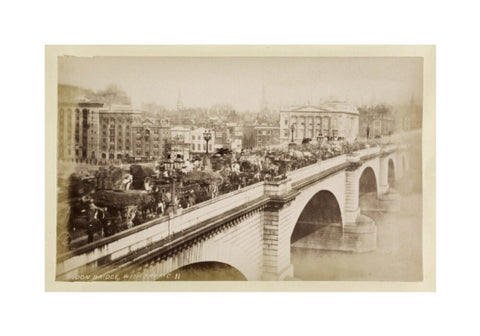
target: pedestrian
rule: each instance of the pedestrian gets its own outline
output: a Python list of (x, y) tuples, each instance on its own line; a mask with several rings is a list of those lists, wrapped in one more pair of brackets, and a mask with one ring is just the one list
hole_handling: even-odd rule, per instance
[(88, 239), (87, 243), (89, 243), (93, 242), (96, 217), (97, 217), (97, 211), (95, 206), (92, 200), (87, 211), (87, 226), (86, 231)]

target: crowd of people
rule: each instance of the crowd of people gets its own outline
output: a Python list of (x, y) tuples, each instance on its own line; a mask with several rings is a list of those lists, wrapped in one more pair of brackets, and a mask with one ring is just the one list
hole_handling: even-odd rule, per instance
[[(84, 190), (75, 192), (78, 197), (71, 197), (71, 214), (68, 226), (70, 231), (83, 231), (87, 238), (84, 243), (93, 242), (96, 232), (99, 237), (108, 237), (118, 232), (160, 217), (186, 209), (203, 202), (259, 182), (285, 179), (288, 172), (340, 155), (379, 145), (375, 140), (349, 142), (341, 140), (325, 141), (321, 143), (305, 143), (293, 146), (253, 150), (244, 150), (240, 153), (233, 153), (229, 151), (221, 151), (209, 157), (199, 157), (183, 161), (181, 167), (173, 171), (167, 170), (164, 164), (160, 163), (153, 169), (132, 166), (127, 173), (117, 167), (101, 168), (92, 175), (83, 179), (87, 182), (81, 185)], [(114, 198), (134, 190), (142, 190), (137, 198), (132, 198), (132, 204), (117, 205)], [(98, 195), (104, 196), (110, 189), (113, 195), (110, 201), (98, 202)], [(83, 217), (83, 225), (71, 224), (79, 221)]]

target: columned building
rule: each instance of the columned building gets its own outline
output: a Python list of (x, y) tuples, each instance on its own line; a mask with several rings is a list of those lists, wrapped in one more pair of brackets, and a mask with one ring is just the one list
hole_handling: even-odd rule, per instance
[(319, 106), (311, 106), (295, 107), (285, 110), (280, 110), (280, 139), (282, 142), (291, 141), (292, 137), (292, 128), (293, 130), (293, 138), (294, 142), (301, 143), (304, 138), (315, 139), (319, 136), (331, 138), (342, 138), (351, 141), (358, 137), (359, 117), (358, 108), (343, 102), (332, 101), (334, 102), (328, 102)]

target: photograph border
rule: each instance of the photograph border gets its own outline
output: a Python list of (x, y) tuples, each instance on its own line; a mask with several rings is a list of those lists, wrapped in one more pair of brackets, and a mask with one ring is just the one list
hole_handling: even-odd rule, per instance
[[(112, 45), (106, 46), (68, 45), (46, 45), (45, 52), (45, 173), (45, 291), (109, 292), (113, 291), (144, 292), (150, 291), (157, 292), (166, 291), (183, 292), (225, 291), (270, 292), (288, 291), (293, 292), (331, 291), (337, 292), (436, 291), (436, 184), (436, 113), (436, 48), (432, 45), (306, 45), (237, 45), (233, 46), (189, 45), (178, 46), (162, 45)], [(57, 89), (58, 81), (57, 64), (59, 56), (91, 57), (95, 56), (210, 57), (423, 57), (423, 106), (422, 139), (423, 223), (422, 234), (423, 264), (423, 280), (415, 282), (375, 281), (255, 281), (251, 282), (221, 281), (210, 282), (206, 281), (138, 282), (71, 282), (55, 281), (56, 255), (56, 237), (57, 125)]]

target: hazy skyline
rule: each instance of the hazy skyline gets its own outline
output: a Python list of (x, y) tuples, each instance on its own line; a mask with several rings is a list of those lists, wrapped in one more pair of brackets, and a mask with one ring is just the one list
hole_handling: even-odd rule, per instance
[(58, 68), (58, 83), (72, 85), (88, 89), (101, 90), (112, 84), (125, 91), (132, 101), (132, 105), (138, 107), (144, 103), (155, 103), (170, 109), (176, 108), (179, 91), (181, 91), (183, 106), (188, 107), (209, 107), (215, 104), (229, 104), (239, 111), (260, 109), (262, 100), (262, 88), (265, 88), (265, 97), (270, 108), (287, 107), (293, 105), (316, 104), (331, 97), (358, 105), (377, 103), (399, 104), (408, 103), (413, 95), (418, 103), (422, 103), (423, 87), (423, 58), (410, 57), (270, 57), (76, 57), (59, 57)]

